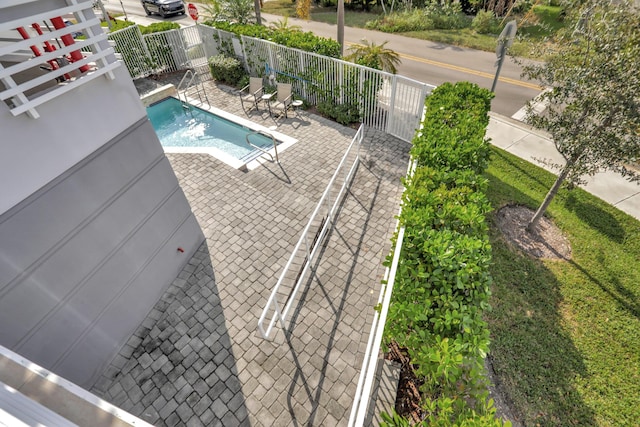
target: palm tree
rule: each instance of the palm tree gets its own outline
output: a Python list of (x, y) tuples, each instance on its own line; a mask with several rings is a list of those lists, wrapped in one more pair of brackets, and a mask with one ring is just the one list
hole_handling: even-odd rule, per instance
[(269, 28), (280, 31), (302, 31), (302, 27), (297, 25), (290, 25), (288, 20), (288, 16), (284, 16), (283, 19), (273, 22), (269, 25)]
[(386, 41), (379, 45), (374, 42), (370, 42), (363, 38), (362, 44), (354, 44), (349, 48), (350, 52), (346, 59), (362, 65), (381, 70), (395, 74), (397, 70), (396, 66), (400, 64), (401, 60), (399, 54), (392, 50), (385, 47), (388, 41)]

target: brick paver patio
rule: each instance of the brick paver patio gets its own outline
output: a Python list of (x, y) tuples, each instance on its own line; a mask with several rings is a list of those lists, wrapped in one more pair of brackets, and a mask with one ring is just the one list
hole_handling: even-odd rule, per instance
[[(264, 341), (257, 332), (257, 320), (291, 252), (355, 131), (315, 115), (303, 113), (303, 117), (282, 120), (277, 130), (300, 141), (280, 154), (281, 166), (268, 162), (249, 172), (238, 171), (205, 154), (167, 154), (207, 239), (91, 390), (96, 394), (157, 426), (334, 426), (347, 424), (384, 268), (380, 265), (388, 253), (401, 191), (400, 179), (406, 172), (409, 144), (379, 132), (367, 131), (361, 152), (361, 161), (341, 207), (334, 228), (325, 240), (315, 274), (304, 284), (286, 333), (279, 331), (274, 341)], [(209, 102), (216, 107), (244, 117), (237, 95), (207, 83)], [(250, 119), (270, 127), (274, 124), (266, 112), (252, 114)]]

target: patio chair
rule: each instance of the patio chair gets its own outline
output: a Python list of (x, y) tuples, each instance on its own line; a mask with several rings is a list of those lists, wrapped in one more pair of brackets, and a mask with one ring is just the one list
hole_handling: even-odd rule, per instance
[(277, 83), (276, 99), (274, 103), (268, 103), (270, 115), (273, 117), (276, 113), (276, 118), (284, 115), (285, 118), (287, 118), (287, 111), (290, 107), (293, 99), (292, 94), (292, 85), (288, 83)]
[[(259, 103), (262, 99), (264, 92), (263, 83), (263, 79), (260, 77), (250, 77), (250, 81), (249, 84), (240, 90), (240, 96), (242, 107), (247, 115), (251, 109), (254, 108), (258, 111), (259, 109)], [(252, 105), (247, 109), (245, 107), (245, 103), (249, 103)]]

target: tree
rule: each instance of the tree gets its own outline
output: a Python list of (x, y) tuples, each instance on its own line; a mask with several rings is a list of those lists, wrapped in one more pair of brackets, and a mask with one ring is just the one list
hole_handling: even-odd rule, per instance
[(575, 31), (564, 34), (556, 51), (551, 52), (544, 63), (528, 65), (523, 68), (523, 76), (537, 80), (550, 89), (539, 97), (549, 105), (545, 114), (536, 115), (529, 104), (526, 120), (534, 126), (550, 133), (557, 149), (564, 158), (565, 165), (554, 165), (559, 171), (558, 177), (527, 226), (528, 232), (533, 232), (542, 216), (564, 182), (577, 185), (585, 175), (592, 176), (601, 169), (618, 172), (632, 181), (640, 181), (640, 176), (625, 165), (640, 158), (640, 66), (640, 11), (631, 4), (629, 0), (598, 2), (592, 0), (584, 3), (575, 19), (577, 23)]
[(311, 7), (311, 0), (297, 0), (296, 10), (296, 14), (298, 18), (308, 20), (312, 19), (311, 18), (311, 13), (310, 15)]
[(262, 25), (261, 14), (262, 0), (254, 0), (254, 8), (256, 20), (256, 24), (258, 25)]
[(401, 60), (399, 54), (392, 50), (385, 47), (387, 41), (384, 42), (378, 45), (374, 42), (369, 42), (365, 39), (361, 39), (363, 44), (355, 44), (349, 48), (351, 53), (346, 57), (347, 60), (352, 61), (358, 64), (381, 70), (395, 74), (397, 71), (396, 66), (400, 64)]
[(250, 23), (260, 15), (254, 17), (253, 12), (255, 12), (253, 0), (201, 0), (206, 15), (213, 19), (220, 19), (243, 24)]

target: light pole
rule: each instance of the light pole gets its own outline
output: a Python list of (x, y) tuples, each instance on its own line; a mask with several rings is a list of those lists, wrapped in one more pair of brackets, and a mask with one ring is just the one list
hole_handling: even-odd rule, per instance
[(495, 89), (498, 79), (506, 54), (507, 49), (511, 46), (514, 40), (517, 29), (517, 25), (515, 20), (514, 20), (507, 23), (505, 27), (499, 36), (497, 45), (496, 50), (497, 61), (495, 65), (498, 67), (495, 75), (491, 89), (491, 92), (495, 92)]
[(109, 30), (111, 30), (112, 26), (112, 24), (110, 18), (102, 2), (102, 0), (95, 0), (94, 5), (95, 7), (96, 3), (100, 9), (102, 13), (103, 18), (107, 23)]
[(128, 19), (126, 11), (124, 7), (124, 5), (122, 1), (123, 0), (120, 0), (121, 7), (123, 11), (125, 17), (125, 21), (128, 21)]

